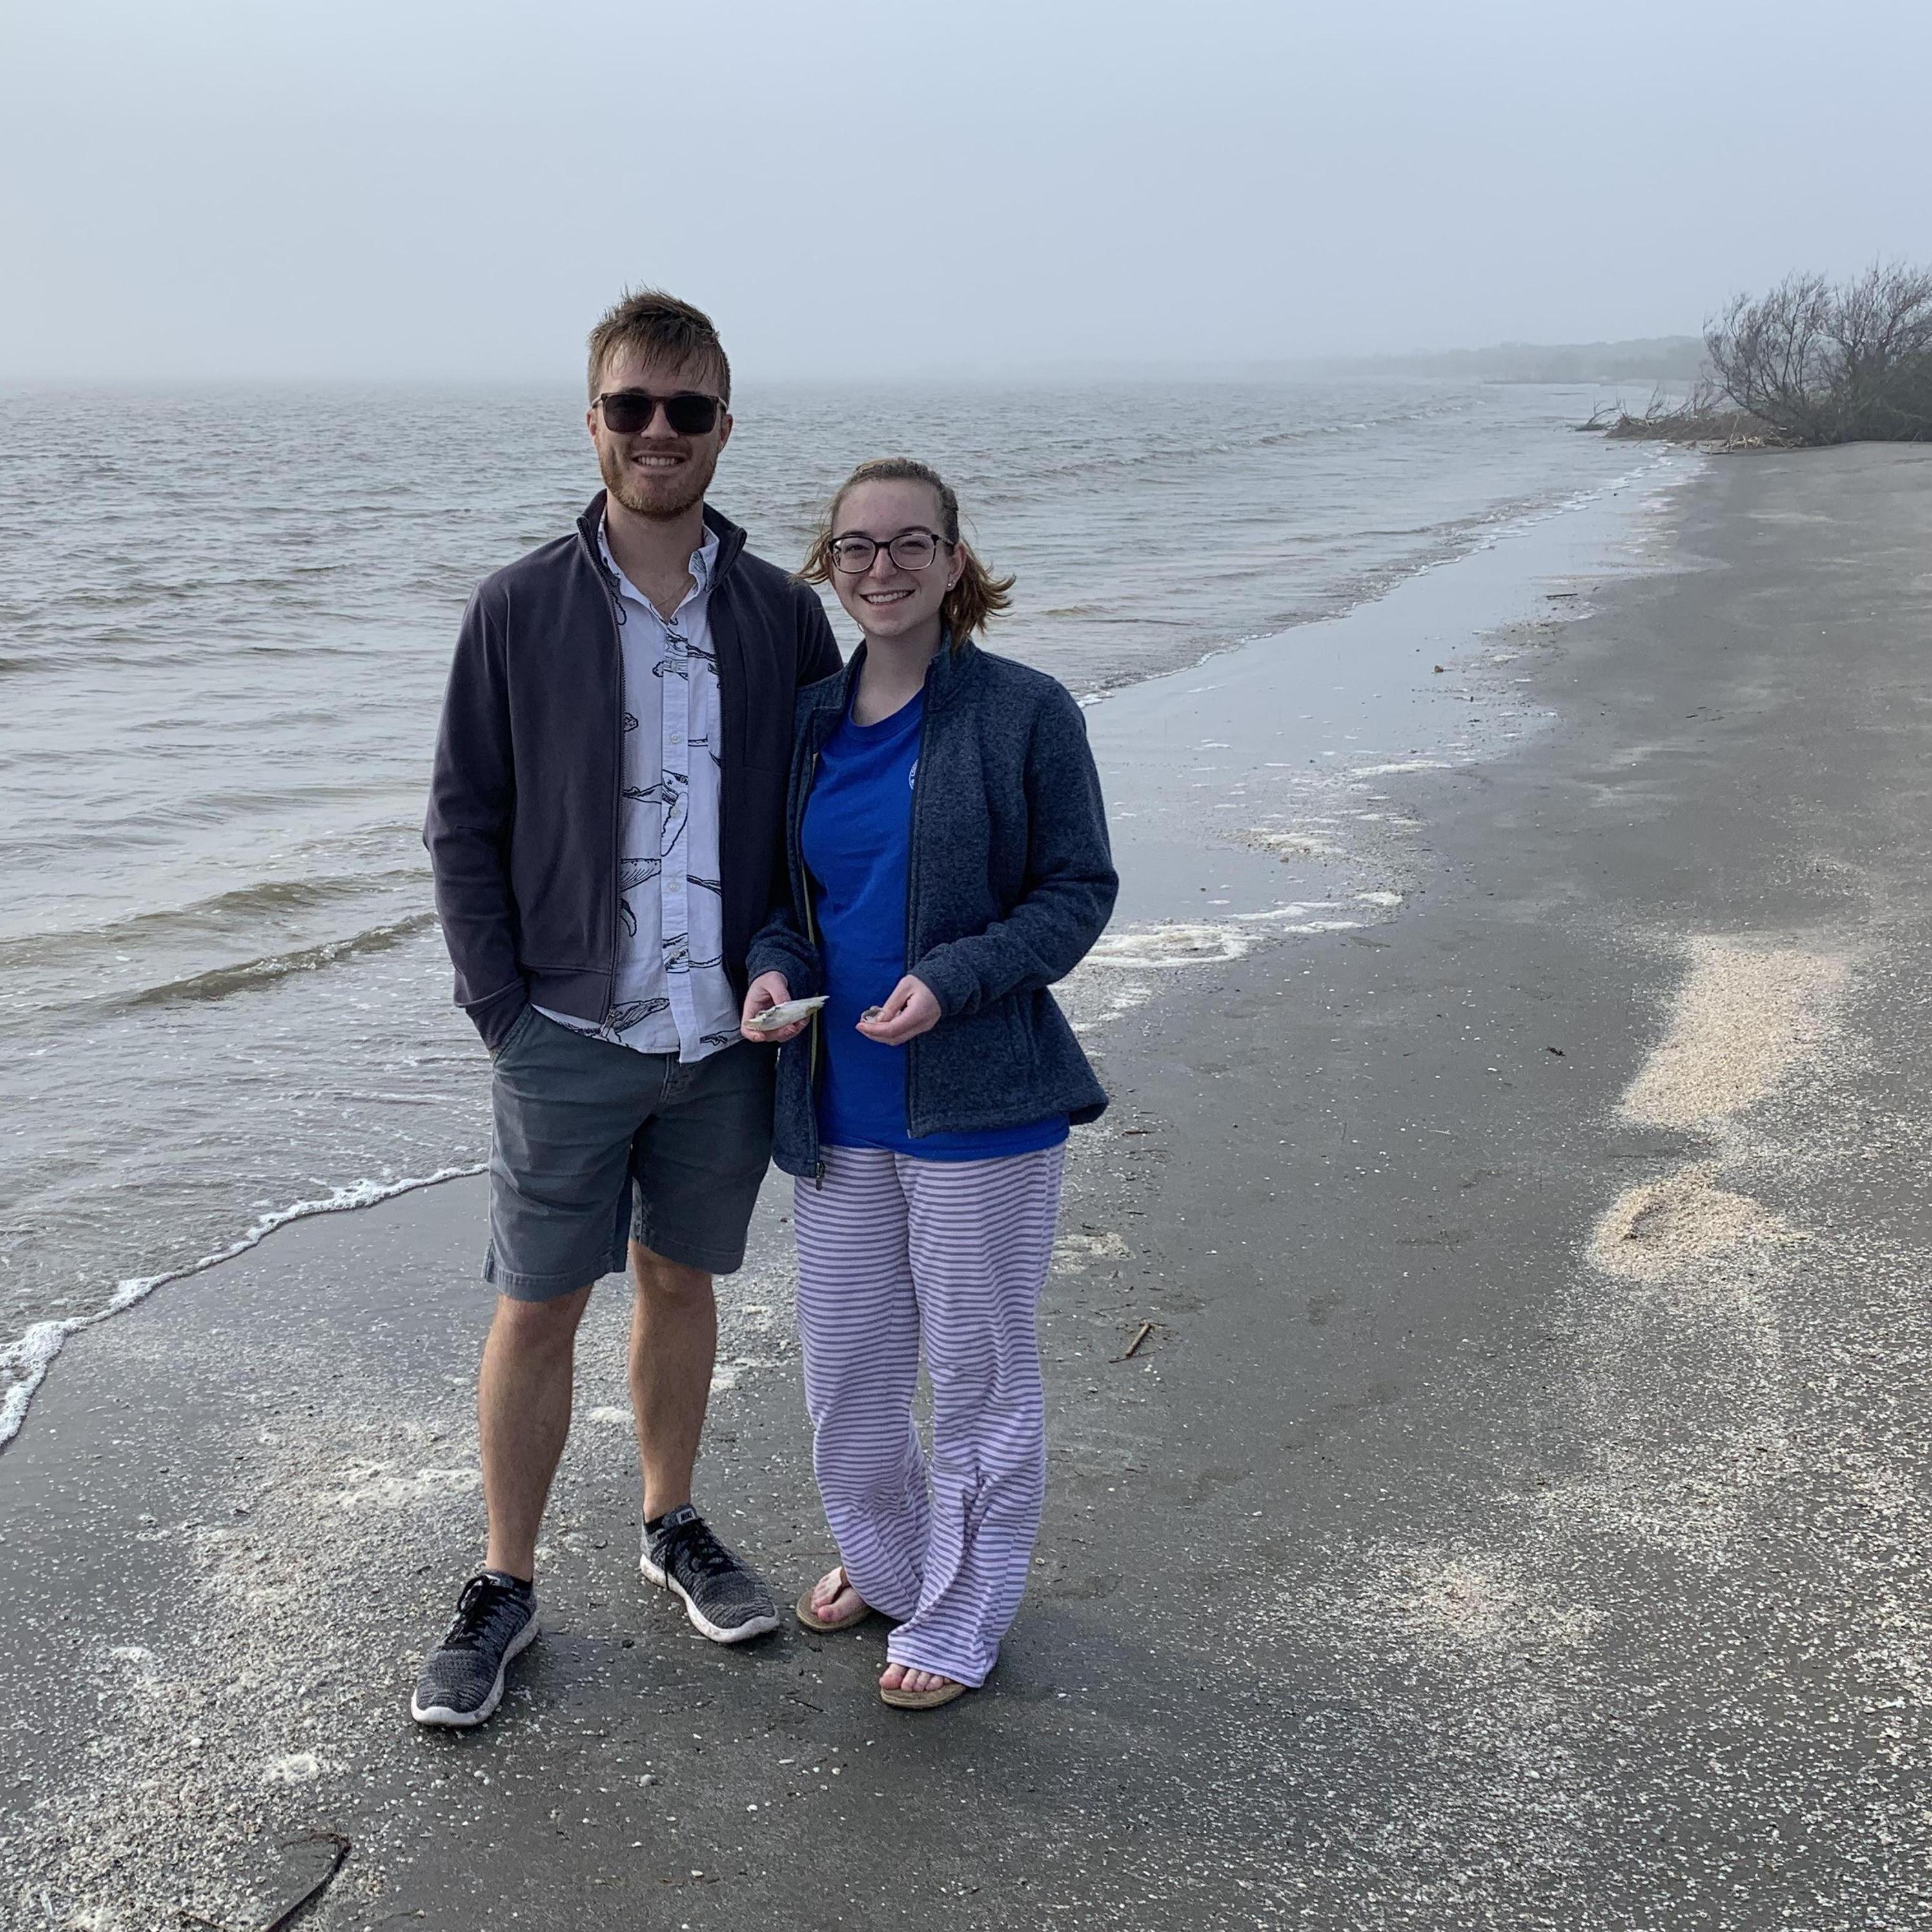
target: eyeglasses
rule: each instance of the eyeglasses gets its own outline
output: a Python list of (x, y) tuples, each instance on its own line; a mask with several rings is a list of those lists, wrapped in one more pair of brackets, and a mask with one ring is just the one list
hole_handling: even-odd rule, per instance
[(832, 567), (845, 574), (861, 575), (871, 568), (878, 552), (884, 548), (892, 564), (907, 571), (922, 571), (932, 564), (940, 544), (949, 542), (929, 530), (916, 528), (900, 532), (883, 545), (866, 536), (850, 535), (834, 538), (828, 548)]
[(638, 388), (603, 393), (596, 399), (608, 428), (616, 435), (637, 434), (647, 429), (661, 406), (670, 430), (678, 435), (697, 436), (709, 434), (716, 426), (723, 405), (718, 398), (698, 392), (679, 392), (661, 398)]

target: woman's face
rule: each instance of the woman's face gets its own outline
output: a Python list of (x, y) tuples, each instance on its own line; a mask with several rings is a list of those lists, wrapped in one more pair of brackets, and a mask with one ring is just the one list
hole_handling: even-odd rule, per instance
[[(832, 538), (868, 537), (879, 546), (868, 568), (855, 574), (834, 567), (831, 577), (840, 602), (868, 637), (887, 642), (925, 642), (937, 648), (940, 603), (964, 568), (958, 548), (944, 542), (942, 513), (935, 490), (916, 478), (862, 482), (847, 491), (836, 516)], [(921, 570), (905, 569), (893, 562), (886, 548), (893, 538), (919, 531), (940, 538), (931, 562)]]

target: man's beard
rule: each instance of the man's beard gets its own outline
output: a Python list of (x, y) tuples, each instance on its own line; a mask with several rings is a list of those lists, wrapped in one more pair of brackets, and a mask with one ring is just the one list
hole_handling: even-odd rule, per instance
[(702, 500), (716, 467), (715, 457), (709, 465), (695, 458), (674, 472), (665, 472), (662, 483), (657, 488), (642, 488), (620, 451), (599, 446), (599, 466), (609, 494), (628, 510), (645, 518), (670, 520), (680, 517)]

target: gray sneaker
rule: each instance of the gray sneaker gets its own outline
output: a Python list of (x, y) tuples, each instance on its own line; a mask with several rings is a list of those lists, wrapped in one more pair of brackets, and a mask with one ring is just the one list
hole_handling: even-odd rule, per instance
[(693, 1507), (687, 1504), (646, 1526), (640, 1568), (650, 1583), (672, 1592), (683, 1601), (691, 1623), (711, 1640), (727, 1645), (742, 1642), (778, 1628), (777, 1606), (766, 1586), (755, 1572), (718, 1540)]
[(507, 1664), (539, 1634), (536, 1598), (531, 1587), (486, 1570), (471, 1578), (464, 1588), (454, 1618), (441, 1642), (425, 1660), (411, 1704), (411, 1716), (421, 1724), (465, 1728), (479, 1725), (491, 1715), (502, 1696)]

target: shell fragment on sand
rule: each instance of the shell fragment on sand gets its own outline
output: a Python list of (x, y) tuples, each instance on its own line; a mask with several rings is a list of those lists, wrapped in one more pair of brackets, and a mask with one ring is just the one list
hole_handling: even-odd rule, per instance
[(826, 1004), (826, 996), (822, 995), (792, 1000), (778, 1004), (744, 1022), (745, 1027), (754, 1032), (772, 1031), (810, 1017)]
[(1749, 1196), (1714, 1186), (1715, 1163), (1700, 1163), (1625, 1191), (1616, 1199), (1599, 1220), (1590, 1238), (1590, 1257), (1603, 1271), (1621, 1279), (1652, 1282), (1665, 1280), (1693, 1264), (1748, 1241), (1783, 1244), (1802, 1238), (1783, 1218)]
[(1624, 1118), (1646, 1125), (1671, 1127), (1709, 1126), (1767, 1097), (1786, 1076), (1814, 1057), (1828, 1030), (1850, 975), (1847, 961), (1841, 956), (1787, 946), (1762, 945), (1728, 936), (1700, 935), (1687, 944), (1690, 968), (1676, 997), (1665, 1036), (1651, 1052), (1622, 1099)]

